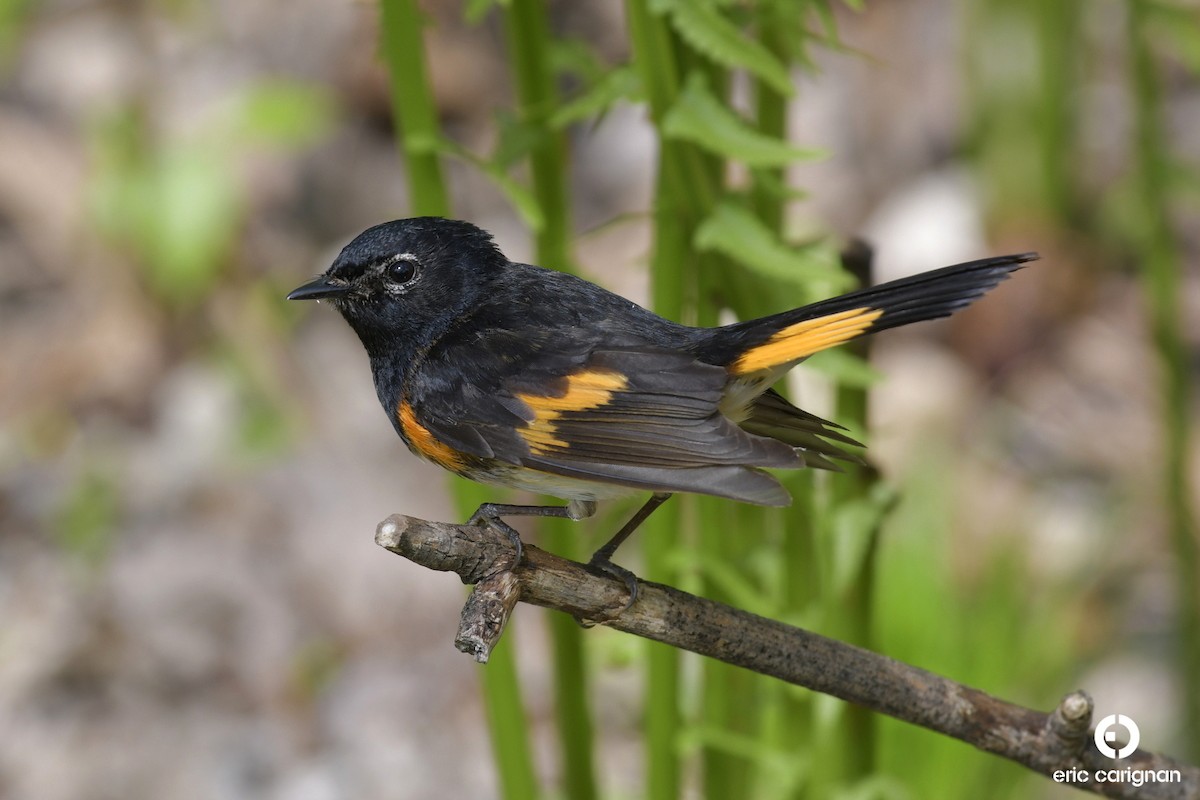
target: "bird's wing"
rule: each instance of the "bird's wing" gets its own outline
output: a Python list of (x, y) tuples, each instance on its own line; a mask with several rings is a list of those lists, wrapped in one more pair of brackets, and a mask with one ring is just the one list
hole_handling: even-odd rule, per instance
[(504, 378), (494, 392), (478, 392), (474, 386), (460, 385), (452, 401), (444, 392), (438, 402), (422, 401), (415, 406), (419, 424), (436, 442), (473, 457), (491, 459), (563, 477), (662, 492), (683, 491), (723, 496), (760, 504), (779, 505), (790, 501), (785, 490), (760, 467), (797, 467), (803, 463), (790, 445), (747, 433), (719, 412), (718, 407), (728, 379), (725, 368), (698, 362), (690, 354), (644, 345), (596, 349), (567, 358), (561, 351), (543, 362), (533, 358)]

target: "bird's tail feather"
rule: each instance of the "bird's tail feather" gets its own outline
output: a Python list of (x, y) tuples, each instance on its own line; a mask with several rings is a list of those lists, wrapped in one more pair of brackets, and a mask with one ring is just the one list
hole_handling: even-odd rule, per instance
[(947, 316), (971, 304), (1024, 264), (1037, 258), (1034, 252), (983, 259), (947, 267), (857, 291), (790, 311), (717, 329), (713, 344), (732, 375), (748, 375), (795, 363), (819, 351), (871, 333), (915, 322)]

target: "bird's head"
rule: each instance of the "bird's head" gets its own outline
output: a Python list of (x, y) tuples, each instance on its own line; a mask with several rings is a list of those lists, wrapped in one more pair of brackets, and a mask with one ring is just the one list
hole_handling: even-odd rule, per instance
[(341, 313), (370, 351), (385, 346), (396, 337), (409, 338), (448, 322), (475, 304), (494, 276), (500, 273), (508, 262), (487, 232), (467, 222), (433, 217), (422, 217), (388, 222), (369, 228), (348, 244), (324, 274), (291, 292), (287, 299), (327, 299)]

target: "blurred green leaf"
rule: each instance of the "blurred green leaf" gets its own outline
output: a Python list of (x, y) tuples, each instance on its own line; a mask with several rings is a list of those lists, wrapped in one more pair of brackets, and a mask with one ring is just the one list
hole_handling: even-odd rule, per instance
[(558, 75), (573, 76), (590, 85), (602, 79), (614, 68), (604, 62), (588, 43), (576, 38), (564, 38), (545, 43), (550, 60), (551, 70)]
[(14, 58), (18, 51), (16, 44), (19, 40), (24, 30), (27, 21), (34, 7), (33, 0), (0, 0), (0, 67), (7, 67), (9, 59)]
[(1173, 189), (1191, 196), (1192, 200), (1200, 199), (1200, 163), (1190, 163), (1180, 159), (1175, 159), (1175, 166), (1169, 170), (1168, 178)]
[(805, 367), (816, 371), (833, 379), (839, 384), (845, 387), (860, 389), (868, 388), (877, 382), (882, 376), (869, 362), (846, 349), (833, 348), (818, 352), (803, 363)]
[(697, 71), (691, 74), (677, 100), (664, 117), (662, 131), (667, 136), (692, 142), (722, 157), (742, 162), (750, 166), (785, 166), (795, 161), (821, 159), (825, 154), (821, 151), (795, 147), (783, 140), (761, 133), (739, 116), (712, 93), (702, 73)]
[(678, 34), (697, 51), (725, 67), (745, 69), (761, 79), (781, 94), (789, 97), (794, 91), (787, 66), (778, 59), (764, 46), (756, 40), (746, 36), (726, 17), (721, 15), (718, 5), (704, 0), (656, 0), (653, 5), (657, 13), (666, 13)]
[(212, 287), (233, 241), (243, 212), (241, 196), (230, 165), (228, 149), (213, 137), (171, 141), (154, 146), (139, 115), (129, 110), (101, 125), (96, 134), (97, 166), (92, 190), (93, 212), (101, 230), (135, 250), (151, 289), (160, 297), (178, 306), (200, 302)]
[(327, 638), (315, 638), (305, 643), (294, 652), (292, 666), (293, 682), (304, 701), (310, 702), (316, 699), (322, 692), (337, 676), (345, 661), (345, 654), (335, 641)]
[(91, 188), (92, 214), (102, 232), (134, 251), (152, 293), (173, 306), (184, 307), (201, 303), (214, 288), (233, 250), (246, 213), (245, 186), (239, 169), (241, 152), (254, 143), (284, 150), (308, 145), (327, 133), (334, 117), (331, 101), (323, 89), (293, 82), (267, 81), (252, 85), (234, 106), (232, 117), (210, 118), (184, 135), (164, 138), (136, 107), (130, 107), (101, 122), (93, 129), (94, 176)]
[(506, 8), (510, 5), (510, 0), (467, 0), (463, 13), (465, 20), (472, 25), (478, 25), (492, 9), (497, 7)]
[(139, 195), (143, 191), (141, 174), (145, 172), (143, 164), (147, 147), (144, 122), (135, 108), (127, 108), (98, 121), (90, 132), (93, 153), (94, 175), (92, 186), (92, 211), (96, 222), (106, 232), (113, 236), (124, 236), (130, 224), (127, 218), (135, 206), (139, 204)]
[(755, 189), (761, 191), (774, 198), (784, 201), (808, 199), (811, 195), (809, 191), (797, 186), (790, 185), (786, 179), (786, 175), (780, 174), (777, 169), (763, 168), (751, 168)]
[(672, 552), (669, 559), (671, 566), (680, 572), (699, 571), (707, 581), (718, 587), (725, 597), (724, 601), (739, 608), (764, 616), (770, 616), (774, 610), (770, 597), (764, 592), (737, 567), (726, 558), (719, 557), (701, 550), (677, 550)]
[(853, 279), (842, 271), (837, 256), (829, 245), (819, 242), (800, 247), (791, 247), (779, 239), (774, 231), (746, 208), (734, 202), (721, 202), (698, 227), (695, 234), (694, 245), (698, 250), (719, 252), (763, 276), (787, 281), (794, 284), (805, 285), (814, 280), (830, 282), (842, 287), (849, 287)]
[(913, 794), (904, 783), (893, 776), (880, 774), (867, 777), (853, 784), (838, 792), (835, 800), (914, 800)]
[(513, 206), (526, 225), (534, 231), (541, 230), (544, 225), (544, 219), (540, 206), (532, 192), (510, 176), (502, 165), (481, 158), (449, 139), (443, 139), (441, 143), (441, 151), (445, 154), (471, 164), (479, 170), (497, 187)]
[(512, 168), (527, 157), (531, 152), (538, 147), (544, 136), (539, 124), (532, 123), (524, 118), (507, 111), (499, 111), (495, 116), (499, 138), (496, 146), (487, 162), (494, 169), (506, 171)]
[(252, 456), (274, 455), (284, 451), (293, 440), (294, 430), (289, 417), (274, 403), (260, 393), (249, 393), (240, 405), (239, 438), (242, 447)]
[(642, 90), (637, 70), (628, 65), (611, 70), (581, 94), (560, 106), (550, 118), (550, 125), (558, 129), (583, 120), (598, 118), (619, 101), (638, 101)]
[(115, 539), (119, 509), (119, 493), (117, 487), (110, 477), (94, 472), (89, 472), (80, 477), (61, 507), (57, 517), (55, 531), (57, 542), (64, 551), (90, 565), (95, 565), (104, 560), (110, 550)]
[(283, 81), (264, 81), (251, 87), (239, 105), (237, 127), (249, 138), (270, 145), (288, 148), (299, 148), (313, 144), (328, 133), (333, 123), (334, 115), (333, 101), (327, 92), (315, 85)]
[(897, 491), (885, 484), (877, 482), (870, 485), (867, 493), (848, 499), (832, 510), (832, 522), (829, 533), (831, 539), (832, 571), (830, 582), (834, 597), (841, 595), (855, 582), (865, 561), (870, 557), (872, 545), (876, 540), (879, 527), (897, 500)]
[(838, 35), (837, 19), (832, 6), (824, 4), (815, 4), (815, 13), (827, 38), (837, 41), (839, 34)]
[(1167, 0), (1138, 0), (1145, 4), (1156, 41), (1170, 43), (1169, 49), (1177, 55), (1193, 73), (1200, 73), (1200, 8), (1195, 3), (1171, 2)]
[[(216, 345), (213, 353), (237, 393), (237, 444), (240, 455), (252, 458), (276, 455), (284, 451), (294, 441), (298, 425), (293, 399), (284, 387), (269, 352), (245, 347), (237, 342), (225, 338)], [(278, 294), (269, 295), (259, 286), (230, 302), (239, 302), (237, 313), (243, 324), (243, 331), (258, 335), (266, 339), (270, 330), (278, 321), (274, 316), (274, 308), (279, 305)]]
[(134, 234), (141, 242), (150, 279), (161, 294), (182, 304), (194, 302), (207, 295), (216, 281), (226, 255), (232, 247), (243, 207), (239, 189), (230, 170), (213, 167), (227, 157), (222, 148), (206, 142), (181, 144), (162, 153), (155, 169), (145, 176), (146, 190), (142, 197), (141, 224)]
[(697, 751), (702, 748), (709, 748), (751, 760), (772, 772), (772, 778), (794, 785), (798, 783), (810, 767), (808, 760), (798, 756), (793, 750), (765, 749), (761, 737), (744, 734), (724, 728), (702, 725), (695, 725), (687, 728), (681, 734), (679, 748), (684, 753)]

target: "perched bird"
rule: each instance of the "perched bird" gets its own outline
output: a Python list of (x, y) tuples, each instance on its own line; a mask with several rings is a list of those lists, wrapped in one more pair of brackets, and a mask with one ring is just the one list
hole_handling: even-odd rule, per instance
[(836, 468), (832, 460), (850, 458), (838, 444), (856, 444), (835, 425), (796, 407), (770, 387), (791, 368), (816, 352), (877, 331), (948, 315), (972, 303), (1036, 255), (1031, 253), (982, 259), (913, 276), (774, 315), (715, 328), (689, 327), (663, 318), (618, 295), (570, 274), (507, 260), (487, 232), (467, 222), (427, 217), (388, 222), (368, 229), (346, 246), (325, 274), (289, 293), (288, 299), (328, 299), (356, 332), (368, 354), (378, 397), (397, 432), (414, 454), (469, 479), (557, 496), (569, 501), (565, 506), (483, 505), (471, 521), (497, 527), (520, 547), (518, 534), (500, 518), (518, 514), (580, 519), (594, 513), (596, 501), (644, 491), (653, 493), (647, 503), (592, 559), (593, 565), (630, 577), (609, 561), (618, 546), (650, 513), (675, 492), (707, 494), (770, 507), (789, 504), (789, 494), (764, 468)]

